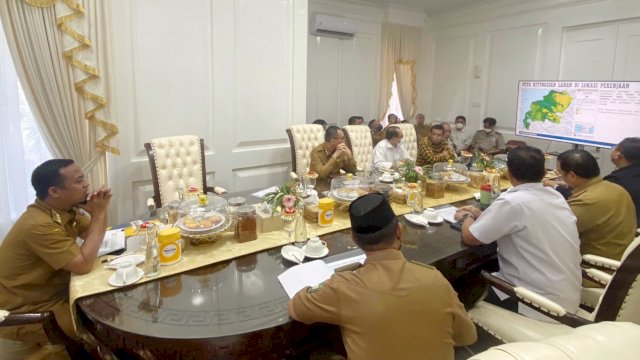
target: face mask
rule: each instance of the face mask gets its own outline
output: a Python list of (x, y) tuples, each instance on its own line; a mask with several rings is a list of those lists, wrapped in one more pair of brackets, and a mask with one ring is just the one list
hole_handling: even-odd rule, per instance
[(483, 129), (487, 134), (491, 134), (489, 133), (493, 132), (493, 129), (485, 129), (487, 128)]
[(464, 126), (464, 124), (460, 123), (456, 123), (455, 125), (456, 129), (461, 130)]

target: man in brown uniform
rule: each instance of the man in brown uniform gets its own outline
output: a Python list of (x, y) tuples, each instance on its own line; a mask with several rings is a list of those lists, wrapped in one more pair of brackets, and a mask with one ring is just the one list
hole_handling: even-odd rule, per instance
[(637, 224), (634, 204), (628, 192), (620, 186), (609, 181), (605, 181), (599, 176), (600, 170), (596, 159), (588, 152), (584, 150), (569, 150), (561, 153), (557, 160), (557, 168), (563, 179), (572, 190), (567, 202), (577, 219), (577, 224), (580, 240), (580, 254), (591, 254), (620, 260), (623, 253), (629, 244), (633, 241)]
[(424, 114), (420, 113), (416, 115), (415, 120), (416, 118), (416, 123), (414, 126), (416, 132), (416, 136), (419, 143), (423, 138), (428, 136), (430, 128), (430, 126), (425, 124), (425, 118)]
[(328, 190), (331, 179), (339, 174), (341, 169), (348, 173), (356, 174), (357, 169), (357, 165), (351, 152), (345, 143), (345, 137), (343, 131), (336, 126), (329, 126), (325, 133), (325, 142), (315, 147), (310, 154), (310, 170), (315, 171), (318, 175), (316, 187), (319, 190)]
[[(31, 181), (36, 193), (37, 199), (14, 224), (0, 247), (0, 308), (12, 312), (53, 311), (58, 322), (68, 335), (75, 337), (70, 317), (70, 307), (68, 301), (68, 289), (71, 271), (81, 275), (91, 271), (106, 228), (108, 207), (111, 196), (110, 189), (103, 188), (93, 193), (89, 192), (89, 185), (82, 170), (70, 159), (53, 159), (43, 163), (34, 170)], [(30, 325), (0, 328), (0, 353), (21, 352), (23, 357), (49, 342), (40, 325)], [(80, 247), (76, 243), (77, 236), (85, 240)], [(78, 206), (85, 210), (79, 212)]]
[(318, 322), (335, 324), (341, 327), (343, 342), (350, 359), (454, 359), (454, 346), (471, 344), (476, 341), (476, 329), (448, 281), (433, 267), (407, 261), (400, 250), (402, 234), (402, 228), (386, 199), (380, 194), (368, 194), (353, 201), (349, 208), (353, 239), (365, 252), (367, 257), (364, 266), (352, 272), (347, 271), (334, 274), (330, 279), (319, 285), (303, 289), (290, 300), (288, 306), (290, 316), (294, 319), (308, 324)]

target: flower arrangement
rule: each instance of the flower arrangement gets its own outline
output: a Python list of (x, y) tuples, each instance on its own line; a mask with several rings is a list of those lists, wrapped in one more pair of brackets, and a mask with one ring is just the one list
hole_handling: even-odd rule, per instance
[(269, 205), (274, 212), (282, 212), (283, 216), (295, 214), (297, 206), (303, 202), (302, 198), (298, 196), (296, 191), (297, 187), (295, 182), (291, 181), (277, 187), (275, 191), (267, 193), (263, 197), (263, 202)]
[(476, 152), (475, 157), (476, 157), (475, 166), (480, 169), (485, 171), (488, 170), (494, 169), (495, 167), (493, 160), (490, 156), (480, 152)]
[(424, 175), (422, 167), (416, 165), (414, 161), (408, 160), (402, 163), (399, 168), (400, 173), (403, 174), (405, 181), (410, 183), (414, 183), (418, 182), (423, 175)]

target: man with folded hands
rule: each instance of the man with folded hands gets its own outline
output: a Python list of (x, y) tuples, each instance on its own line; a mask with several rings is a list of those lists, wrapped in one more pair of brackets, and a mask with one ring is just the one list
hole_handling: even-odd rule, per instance
[[(541, 150), (528, 146), (520, 146), (509, 152), (507, 162), (509, 179), (513, 187), (501, 195), (484, 212), (472, 206), (461, 207), (455, 214), (455, 219), (461, 222), (462, 240), (468, 245), (474, 246), (497, 242), (498, 250), (499, 272), (495, 275), (517, 286), (524, 287), (561, 305), (569, 312), (574, 313), (578, 309), (581, 294), (580, 241), (576, 224), (576, 218), (561, 194), (551, 188), (543, 186), (542, 180), (546, 172), (544, 155)], [(485, 301), (530, 317), (551, 322), (549, 318), (525, 306), (503, 293), (489, 287)]]
[[(0, 246), (0, 308), (12, 312), (29, 312), (52, 311), (61, 327), (69, 336), (76, 337), (71, 320), (68, 290), (71, 272), (84, 275), (92, 270), (101, 242), (105, 235), (108, 208), (111, 197), (111, 190), (104, 187), (95, 192), (90, 192), (86, 177), (78, 165), (67, 159), (53, 159), (43, 163), (33, 171), (31, 180), (37, 198), (15, 223)], [(36, 352), (49, 342), (40, 324), (0, 328), (0, 352), (3, 358), (24, 358)], [(79, 247), (76, 242), (78, 237), (84, 240)]]
[(315, 171), (318, 175), (316, 187), (319, 190), (325, 190), (329, 189), (330, 181), (332, 178), (340, 174), (340, 170), (344, 170), (345, 172), (355, 174), (357, 170), (356, 162), (351, 151), (345, 143), (345, 136), (343, 131), (337, 126), (329, 126), (325, 133), (324, 142), (313, 149), (310, 155), (310, 171)]
[(452, 287), (439, 271), (430, 266), (407, 261), (401, 251), (402, 228), (385, 197), (380, 194), (367, 194), (353, 201), (349, 208), (353, 240), (366, 254), (364, 265), (356, 270), (335, 273), (330, 279), (316, 286), (302, 289), (288, 302), (289, 315), (294, 319), (308, 324), (322, 322), (340, 325), (343, 341), (349, 358), (358, 359), (454, 359), (454, 346), (471, 344), (476, 341), (476, 329)]

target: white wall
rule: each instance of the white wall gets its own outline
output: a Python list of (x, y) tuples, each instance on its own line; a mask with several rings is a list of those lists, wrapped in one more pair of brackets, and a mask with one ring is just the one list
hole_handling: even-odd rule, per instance
[(349, 18), (357, 27), (357, 33), (353, 39), (341, 39), (308, 35), (307, 122), (320, 118), (337, 125), (346, 125), (349, 117), (353, 115), (362, 115), (366, 121), (378, 117), (378, 108), (380, 65), (381, 27), (383, 22), (399, 23), (404, 25), (423, 27), (425, 16), (422, 11), (393, 5), (389, 6), (382, 6), (358, 2), (351, 2), (332, 0), (310, 0), (309, 5), (309, 14), (317, 13)]
[[(469, 127), (480, 128), (483, 117), (492, 116), (498, 120), (498, 127), (508, 138), (514, 138), (517, 86), (517, 80), (531, 79), (640, 80), (640, 2), (636, 0), (606, 0), (594, 1), (572, 0), (541, 0), (517, 3), (500, 1), (484, 7), (458, 11), (429, 19), (429, 39), (425, 45), (430, 51), (427, 81), (431, 85), (424, 103), (430, 104), (430, 116), (435, 120), (452, 121), (457, 114), (467, 115)], [(567, 149), (569, 145), (561, 143), (522, 138), (529, 143), (549, 151)], [(605, 174), (612, 170), (607, 151), (603, 149), (600, 164)]]
[(110, 78), (110, 101), (114, 119), (120, 127), (119, 145), (123, 155), (109, 157), (109, 171), (116, 201), (111, 222), (130, 220), (134, 215), (144, 212), (146, 199), (153, 194), (149, 166), (143, 144), (154, 137), (195, 134), (205, 140), (208, 183), (235, 191), (250, 189), (286, 181), (290, 165), (289, 146), (285, 131), (290, 124), (304, 122), (306, 105), (307, 0), (194, 0), (187, 2), (168, 0), (113, 0), (109, 2), (112, 20), (110, 24), (112, 60)]

